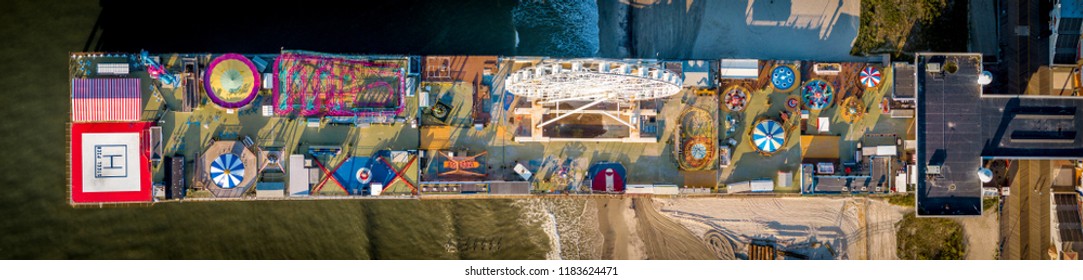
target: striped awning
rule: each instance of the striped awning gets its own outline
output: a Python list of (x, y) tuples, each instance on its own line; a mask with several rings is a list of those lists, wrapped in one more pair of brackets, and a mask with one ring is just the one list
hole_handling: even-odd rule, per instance
[(73, 79), (71, 84), (72, 88), (72, 122), (118, 122), (139, 121), (141, 117), (141, 108), (142, 104), (140, 88), (141, 84), (139, 78), (112, 78), (108, 79)]

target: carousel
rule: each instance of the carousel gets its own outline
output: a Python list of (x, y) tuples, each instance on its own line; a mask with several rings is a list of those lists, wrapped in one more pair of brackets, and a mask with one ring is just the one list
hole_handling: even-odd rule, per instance
[(201, 176), (204, 181), (203, 186), (217, 197), (241, 197), (255, 182), (257, 171), (257, 156), (249, 150), (245, 148), (240, 141), (217, 141), (204, 151), (199, 162), (202, 166)]
[(778, 65), (773, 68), (770, 73), (770, 83), (778, 92), (789, 92), (794, 88), (798, 81), (798, 74), (791, 66), (783, 65)]
[(831, 106), (834, 100), (835, 91), (833, 86), (825, 80), (819, 79), (813, 79), (806, 83), (802, 88), (802, 98), (807, 109), (813, 111), (817, 111), (825, 109)]
[(788, 111), (795, 112), (799, 111), (801, 107), (800, 102), (801, 104), (800, 98), (796, 96), (788, 96), (785, 102), (785, 107)]
[(240, 54), (225, 54), (215, 58), (209, 65), (204, 77), (204, 88), (209, 99), (215, 104), (223, 108), (232, 109), (244, 107), (253, 101), (258, 94), (260, 83), (260, 75), (252, 61)]
[(881, 80), (881, 72), (876, 68), (872, 66), (868, 66), (859, 71), (859, 82), (867, 88), (876, 88), (880, 84)]
[(723, 105), (729, 112), (741, 112), (747, 107), (749, 96), (749, 90), (744, 87), (738, 85), (734, 85), (726, 89), (723, 94)]
[(763, 119), (756, 123), (751, 130), (750, 134), (752, 140), (751, 142), (754, 148), (763, 155), (772, 155), (781, 149), (786, 143), (786, 130), (780, 122), (770, 119)]
[(841, 118), (846, 122), (853, 123), (859, 121), (865, 115), (866, 111), (866, 107), (864, 103), (860, 98), (851, 95), (843, 100), (841, 105), (842, 109), (840, 113)]

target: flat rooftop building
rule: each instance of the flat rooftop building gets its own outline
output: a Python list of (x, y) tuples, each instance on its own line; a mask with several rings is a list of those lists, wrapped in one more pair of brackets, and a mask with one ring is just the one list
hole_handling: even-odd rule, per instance
[[(917, 156), (919, 160), (917, 202), (918, 215), (981, 215), (981, 184), (976, 173), (981, 166), (982, 133), (981, 112), (977, 105), (981, 97), (982, 89), (977, 80), (982, 68), (980, 54), (919, 54), (916, 59), (917, 73), (916, 85), (917, 113)], [(944, 68), (949, 61), (956, 65), (951, 73)]]
[(983, 72), (981, 54), (959, 53), (921, 53), (916, 56), (917, 140), (918, 173), (917, 204), (918, 215), (931, 216), (981, 215), (981, 182), (977, 175), (984, 159), (1072, 159), (1083, 158), (1083, 141), (1078, 132), (1083, 126), (1083, 111), (1083, 98), (1059, 96), (1021, 95), (985, 95), (978, 79)]

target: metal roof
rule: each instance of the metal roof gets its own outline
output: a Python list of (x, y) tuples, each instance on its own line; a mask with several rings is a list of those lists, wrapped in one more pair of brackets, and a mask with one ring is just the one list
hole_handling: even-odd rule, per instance
[(142, 98), (139, 78), (98, 78), (96, 79), (71, 79), (72, 122), (128, 122), (140, 120), (142, 111)]

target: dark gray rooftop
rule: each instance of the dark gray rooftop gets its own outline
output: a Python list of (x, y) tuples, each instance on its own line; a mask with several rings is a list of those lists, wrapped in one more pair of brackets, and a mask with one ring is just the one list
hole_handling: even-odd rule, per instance
[(902, 98), (914, 98), (915, 92), (915, 69), (914, 65), (906, 64), (896, 64), (893, 68), (894, 73), (893, 76), (894, 82), (893, 93), (893, 97), (897, 99)]
[(892, 186), (895, 174), (893, 174), (892, 163), (894, 157), (874, 157), (870, 162), (871, 177), (870, 188), (874, 189), (879, 186), (883, 190), (889, 190)]
[(1080, 132), (1083, 127), (1083, 99), (1077, 98), (1009, 97), (986, 97), (981, 100), (984, 145), (982, 156), (994, 158), (999, 157), (1068, 158), (1083, 158), (1083, 136)]
[[(981, 166), (982, 136), (982, 123), (980, 106), (981, 88), (977, 82), (981, 67), (980, 55), (942, 55), (920, 54), (917, 58), (917, 114), (918, 168), (917, 205), (918, 215), (981, 215), (981, 185), (976, 172)], [(959, 70), (953, 74), (941, 73), (930, 73), (926, 71), (929, 62), (943, 64), (949, 60), (957, 62)], [(941, 166), (940, 175), (928, 175), (929, 166)]]

